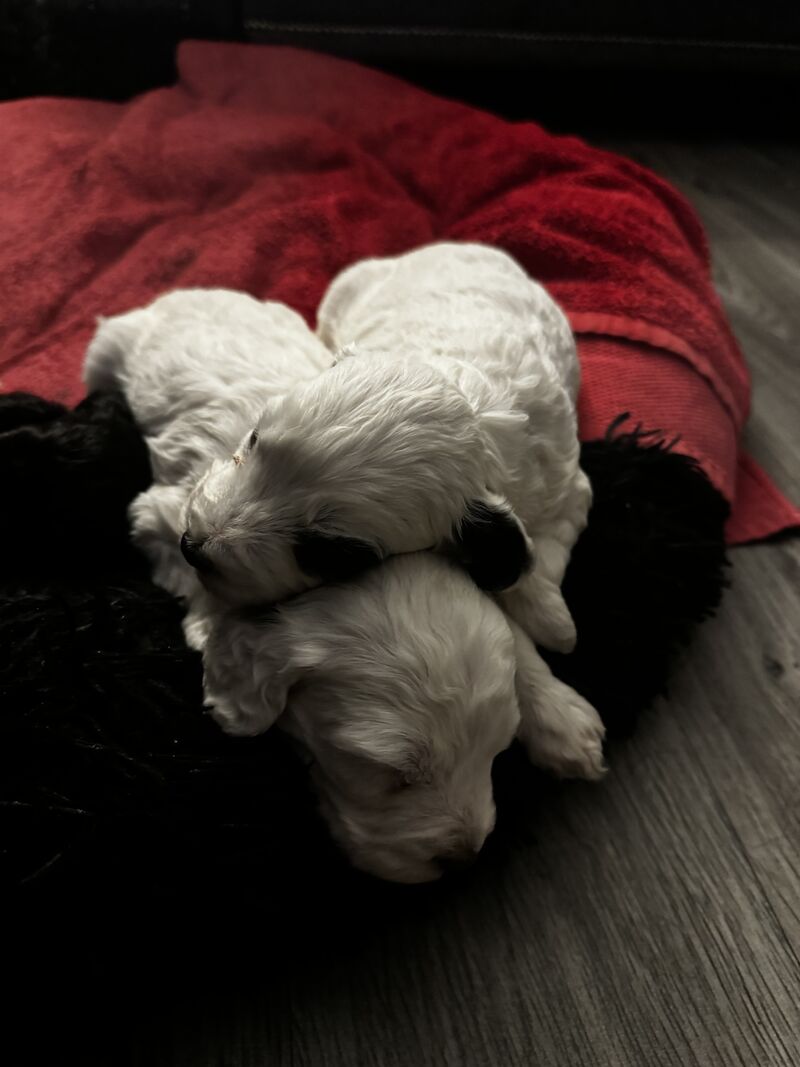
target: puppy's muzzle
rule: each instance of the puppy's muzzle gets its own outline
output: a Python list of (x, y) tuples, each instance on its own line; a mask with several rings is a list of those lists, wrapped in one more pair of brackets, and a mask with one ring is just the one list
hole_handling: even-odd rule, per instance
[(205, 542), (201, 540), (194, 540), (185, 531), (180, 540), (180, 548), (186, 562), (196, 570), (201, 573), (209, 573), (213, 568), (203, 550)]

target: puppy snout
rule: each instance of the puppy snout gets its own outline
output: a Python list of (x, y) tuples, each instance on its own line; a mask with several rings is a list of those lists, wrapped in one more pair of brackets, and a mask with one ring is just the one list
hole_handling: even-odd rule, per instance
[(185, 531), (180, 540), (180, 549), (187, 563), (199, 572), (205, 572), (211, 569), (209, 562), (203, 550), (205, 540), (197, 540), (190, 537)]
[(470, 848), (438, 856), (435, 861), (441, 869), (444, 876), (456, 875), (464, 872), (474, 865), (478, 857), (478, 851), (474, 849)]

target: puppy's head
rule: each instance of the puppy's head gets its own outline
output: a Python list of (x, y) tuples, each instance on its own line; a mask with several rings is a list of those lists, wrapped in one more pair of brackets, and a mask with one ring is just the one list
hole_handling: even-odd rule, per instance
[(189, 496), (185, 519), (184, 554), (211, 592), (235, 604), (276, 601), (325, 581), (350, 577), (389, 555), (442, 547), (453, 549), (481, 587), (495, 591), (512, 585), (530, 564), (530, 546), (522, 526), (507, 503), (489, 488), (503, 473), (498, 439), (518, 436), (525, 419), (503, 412), (477, 411), (458, 384), (434, 369), (390, 360), (358, 358), (347, 360), (287, 395), (271, 401), (231, 457), (217, 461)]
[(326, 586), (295, 599), (264, 622), (227, 622), (217, 626), (205, 652), (206, 691), (214, 716), (229, 733), (258, 733), (276, 720), (308, 754), (321, 809), (335, 839), (356, 866), (381, 878), (408, 883), (434, 880), (474, 859), (493, 827), (495, 816), (491, 777), (493, 759), (510, 744), (519, 726), (513, 636), (501, 612), (457, 567), (430, 553), (398, 557), (346, 586)]

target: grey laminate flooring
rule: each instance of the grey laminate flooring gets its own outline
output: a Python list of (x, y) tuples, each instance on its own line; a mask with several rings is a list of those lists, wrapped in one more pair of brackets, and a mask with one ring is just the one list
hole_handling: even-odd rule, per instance
[[(228, 1004), (196, 1002), (192, 1012), (171, 1022), (171, 1048), (140, 1049), (141, 1064), (321, 1067), (517, 1067), (798, 1067), (800, 1051), (800, 540), (734, 550), (733, 583), (718, 617), (704, 626), (674, 675), (670, 694), (644, 719), (636, 737), (614, 748), (610, 778), (601, 786), (554, 785), (531, 830), (502, 869), (478, 876), (443, 906), (403, 920), (309, 966), (298, 960), (282, 981), (257, 984)], [(609, 145), (638, 158), (677, 183), (696, 204), (710, 232), (718, 283), (755, 375), (754, 411), (746, 443), (783, 489), (800, 497), (800, 149), (770, 145), (682, 144), (625, 141)]]

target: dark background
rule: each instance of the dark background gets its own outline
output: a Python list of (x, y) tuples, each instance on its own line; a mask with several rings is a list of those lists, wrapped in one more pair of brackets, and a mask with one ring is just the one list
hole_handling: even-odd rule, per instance
[(54, 94), (119, 99), (174, 80), (174, 46), (184, 38), (271, 42), (320, 49), (378, 65), (444, 93), (517, 117), (533, 118), (553, 128), (675, 131), (685, 136), (732, 131), (794, 133), (800, 59), (800, 6), (785, 1), (699, 0), (645, 3), (634, 0), (483, 0), (377, 3), (372, 0), (280, 0), (7, 0), (0, 13), (0, 96)]

